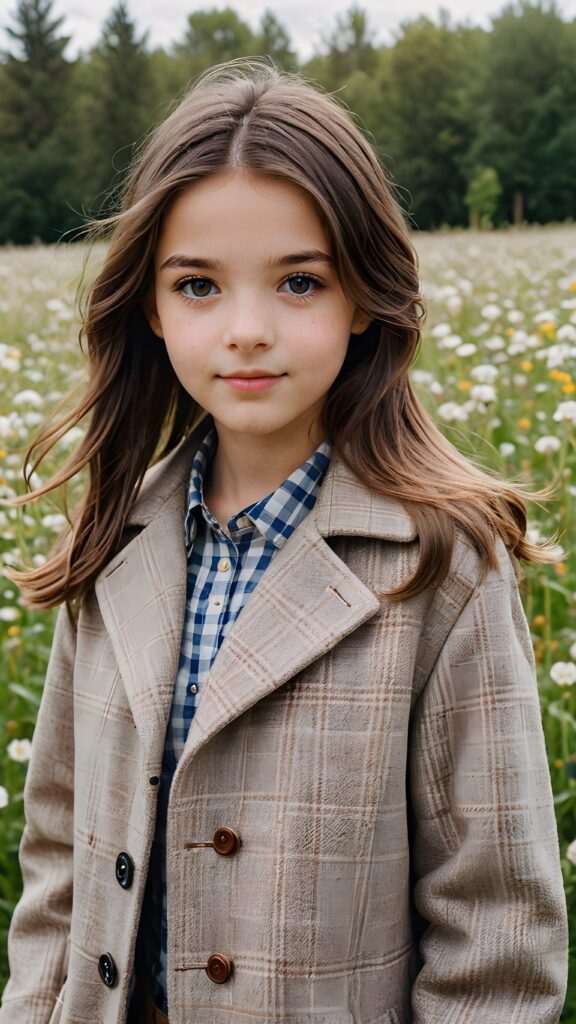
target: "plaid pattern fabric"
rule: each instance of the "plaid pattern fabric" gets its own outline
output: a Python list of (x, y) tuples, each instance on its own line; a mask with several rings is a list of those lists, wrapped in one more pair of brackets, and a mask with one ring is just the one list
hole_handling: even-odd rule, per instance
[(145, 969), (153, 980), (153, 995), (158, 1006), (167, 1014), (167, 929), (165, 831), (170, 784), (179, 758), (182, 753), (203, 685), (219, 648), (274, 555), (314, 506), (319, 488), (330, 461), (331, 445), (327, 440), (272, 493), (233, 516), (224, 530), (206, 507), (203, 497), (203, 481), (218, 444), (216, 432), (213, 427), (200, 445), (192, 464), (185, 529), (188, 560), (186, 609), (179, 666), (175, 686), (163, 760), (156, 832), (152, 850), (142, 918), (141, 937)]
[[(415, 523), (403, 503), (370, 489), (334, 451), (313, 509), (276, 554), (215, 657), (172, 781), (170, 825), (165, 841), (169, 883), (170, 1024), (508, 1024), (559, 1024), (567, 986), (569, 934), (559, 845), (530, 634), (509, 551), (496, 537), (497, 566), (483, 575), (479, 553), (466, 531), (456, 525), (449, 571), (441, 584), (401, 603), (385, 597), (414, 574), (421, 555)], [(184, 529), (192, 460), (209, 427), (203, 421), (175, 450), (150, 469), (128, 517), (125, 541), (97, 578), (75, 625), (60, 607), (23, 796), (27, 824), (19, 847), (24, 889), (10, 924), (10, 977), (0, 1006), (0, 1024), (127, 1024), (129, 990), (155, 823), (163, 754), (180, 655), (186, 600), (187, 556)], [(220, 825), (234, 827), (243, 845), (229, 858), (187, 844), (209, 840)], [(216, 985), (201, 968), (212, 951), (230, 956), (234, 973), (226, 985)], [(127, 851), (134, 863), (133, 885), (124, 890), (114, 876), (118, 852)], [(109, 988), (99, 975), (99, 958), (106, 952), (117, 964), (117, 983)]]

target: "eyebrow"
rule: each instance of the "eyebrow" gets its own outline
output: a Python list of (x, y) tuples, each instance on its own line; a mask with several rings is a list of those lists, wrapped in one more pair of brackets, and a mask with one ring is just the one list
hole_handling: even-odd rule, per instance
[[(263, 265), (263, 269), (275, 269), (314, 262), (323, 262), (332, 265), (334, 261), (331, 256), (320, 250), (312, 249), (296, 253), (279, 256), (266, 261)], [(213, 271), (217, 271), (223, 268), (221, 261), (194, 256), (175, 254), (164, 261), (159, 270), (179, 268), (196, 268)]]

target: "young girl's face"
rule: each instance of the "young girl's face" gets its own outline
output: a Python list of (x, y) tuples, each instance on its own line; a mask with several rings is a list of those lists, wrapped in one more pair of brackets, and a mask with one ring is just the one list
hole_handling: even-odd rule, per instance
[(174, 371), (187, 392), (214, 417), (220, 438), (227, 433), (293, 443), (308, 436), (317, 444), (322, 438), (320, 417), (325, 398), (344, 361), (351, 332), (363, 331), (368, 323), (344, 294), (333, 265), (330, 240), (313, 203), (304, 191), (280, 179), (241, 172), (226, 172), (192, 185), (173, 200), (165, 214), (155, 255), (155, 286), (146, 306), (151, 328), (164, 339)]

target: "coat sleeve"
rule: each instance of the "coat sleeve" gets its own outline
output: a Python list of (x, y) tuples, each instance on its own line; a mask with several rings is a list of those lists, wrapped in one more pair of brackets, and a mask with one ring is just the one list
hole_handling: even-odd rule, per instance
[(475, 588), (448, 635), (414, 711), (408, 760), (409, 791), (415, 821), (412, 851), (414, 879), (413, 902), (425, 925), (420, 939), (421, 967), (412, 986), (413, 1024), (559, 1024), (567, 986), (568, 926), (552, 791), (540, 711), (533, 648), (510, 557), (502, 541), (496, 546), (501, 569), (491, 571)]
[(64, 604), (59, 610), (45, 684), (33, 739), (24, 792), (25, 826), (20, 847), (20, 864), (23, 880), (23, 893), (13, 915), (8, 938), (10, 977), (4, 992), (0, 1014), (0, 1024), (48, 1024), (67, 972), (72, 901), (73, 855), (73, 788), (74, 766), (73, 705), (73, 672), (76, 642), (75, 631)]

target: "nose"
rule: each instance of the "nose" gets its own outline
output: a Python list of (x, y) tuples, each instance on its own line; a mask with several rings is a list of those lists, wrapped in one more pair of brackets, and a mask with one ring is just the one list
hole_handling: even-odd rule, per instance
[(274, 344), (274, 331), (264, 305), (255, 298), (247, 299), (245, 297), (229, 304), (224, 335), (224, 341), (227, 346), (241, 351), (248, 352), (255, 348), (267, 349)]

